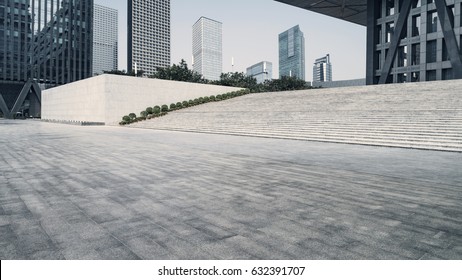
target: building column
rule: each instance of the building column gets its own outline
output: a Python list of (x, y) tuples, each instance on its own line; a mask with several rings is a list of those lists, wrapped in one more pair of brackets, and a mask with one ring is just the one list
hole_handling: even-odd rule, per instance
[(366, 84), (369, 85), (375, 84), (375, 73), (378, 63), (375, 58), (376, 44), (375, 40), (377, 31), (377, 19), (381, 12), (381, 8), (377, 0), (368, 0), (367, 3), (367, 46), (366, 69)]

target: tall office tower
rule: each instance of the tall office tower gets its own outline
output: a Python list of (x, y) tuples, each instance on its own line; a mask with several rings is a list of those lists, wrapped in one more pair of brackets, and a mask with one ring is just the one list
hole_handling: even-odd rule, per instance
[(94, 7), (93, 26), (94, 30), (93, 45), (93, 75), (101, 74), (105, 71), (118, 70), (118, 11), (115, 9), (95, 4)]
[(305, 41), (303, 32), (300, 29), (298, 25), (280, 34), (279, 35), (279, 77), (286, 76), (296, 77), (300, 79), (305, 80)]
[(170, 66), (171, 56), (171, 48), (170, 44), (171, 38), (171, 31), (170, 0), (128, 0), (128, 66), (128, 70), (135, 70), (135, 65), (138, 70), (142, 70), (148, 77), (156, 72), (157, 67), (164, 68)]
[(272, 62), (263, 61), (247, 68), (246, 73), (246, 75), (255, 78), (257, 81), (257, 83), (262, 83), (266, 81), (267, 80), (272, 80)]
[(219, 80), (222, 73), (223, 64), (222, 57), (222, 23), (202, 16), (193, 26), (193, 69), (202, 75), (204, 79), (213, 80)]
[(328, 82), (332, 81), (332, 66), (330, 60), (330, 55), (328, 54), (324, 57), (320, 58), (316, 59), (316, 60), (313, 67), (313, 82)]
[(67, 83), (86, 78), (92, 76), (93, 6), (93, 0), (23, 0), (21, 1), (0, 1), (0, 112), (7, 118), (11, 117), (18, 112), (32, 116), (38, 116), (40, 112), (41, 89)]

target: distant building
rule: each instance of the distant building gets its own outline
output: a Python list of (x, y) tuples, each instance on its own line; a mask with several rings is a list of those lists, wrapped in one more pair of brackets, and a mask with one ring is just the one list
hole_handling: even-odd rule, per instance
[(266, 81), (267, 80), (272, 80), (272, 74), (273, 76), (272, 69), (272, 62), (263, 61), (261, 62), (256, 64), (246, 69), (246, 75), (255, 78), (257, 81), (257, 83), (262, 83)]
[(77, 6), (73, 1), (50, 0), (16, 1), (0, 1), (0, 114), (7, 118), (11, 118), (18, 114), (25, 116), (40, 116), (41, 108), (41, 89), (64, 84), (87, 78), (92, 76), (93, 8), (93, 0), (79, 1)]
[(279, 77), (286, 76), (297, 77), (297, 78), (305, 80), (305, 42), (304, 35), (301, 31), (298, 25), (280, 34), (279, 35)]
[(118, 70), (118, 11), (115, 9), (95, 4), (94, 7), (93, 26), (94, 30), (93, 43), (93, 75), (102, 73), (105, 71)]
[(193, 69), (202, 75), (204, 79), (213, 80), (219, 80), (222, 73), (223, 64), (222, 57), (222, 23), (202, 16), (193, 26)]
[(171, 19), (170, 0), (128, 0), (128, 52), (127, 63), (128, 71), (134, 70), (136, 65), (138, 70), (142, 70), (146, 76), (153, 75), (156, 71), (157, 67), (165, 68), (170, 66), (171, 58)]
[(330, 55), (328, 54), (324, 57), (320, 58), (316, 59), (316, 60), (313, 67), (313, 82), (331, 82), (332, 80), (332, 66), (330, 60)]

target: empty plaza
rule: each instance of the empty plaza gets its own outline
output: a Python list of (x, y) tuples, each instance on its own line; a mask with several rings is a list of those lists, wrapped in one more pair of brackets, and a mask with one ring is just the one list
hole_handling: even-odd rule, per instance
[(179, 132), (117, 127), (85, 127), (30, 121), (0, 120), (0, 259), (292, 259), (462, 259), (462, 153), (449, 152), (289, 140)]

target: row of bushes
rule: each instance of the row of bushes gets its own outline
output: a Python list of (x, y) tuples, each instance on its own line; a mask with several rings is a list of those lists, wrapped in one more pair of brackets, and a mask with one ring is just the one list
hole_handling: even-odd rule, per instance
[(125, 125), (137, 122), (164, 116), (168, 114), (168, 112), (179, 110), (185, 108), (191, 107), (206, 103), (212, 102), (216, 102), (240, 96), (245, 95), (250, 93), (250, 90), (246, 89), (228, 93), (197, 98), (193, 100), (185, 101), (181, 102), (173, 103), (169, 106), (165, 104), (161, 106), (148, 107), (145, 111), (140, 112), (139, 117), (135, 113), (131, 113), (128, 115), (123, 117), (121, 122), (118, 124)]

